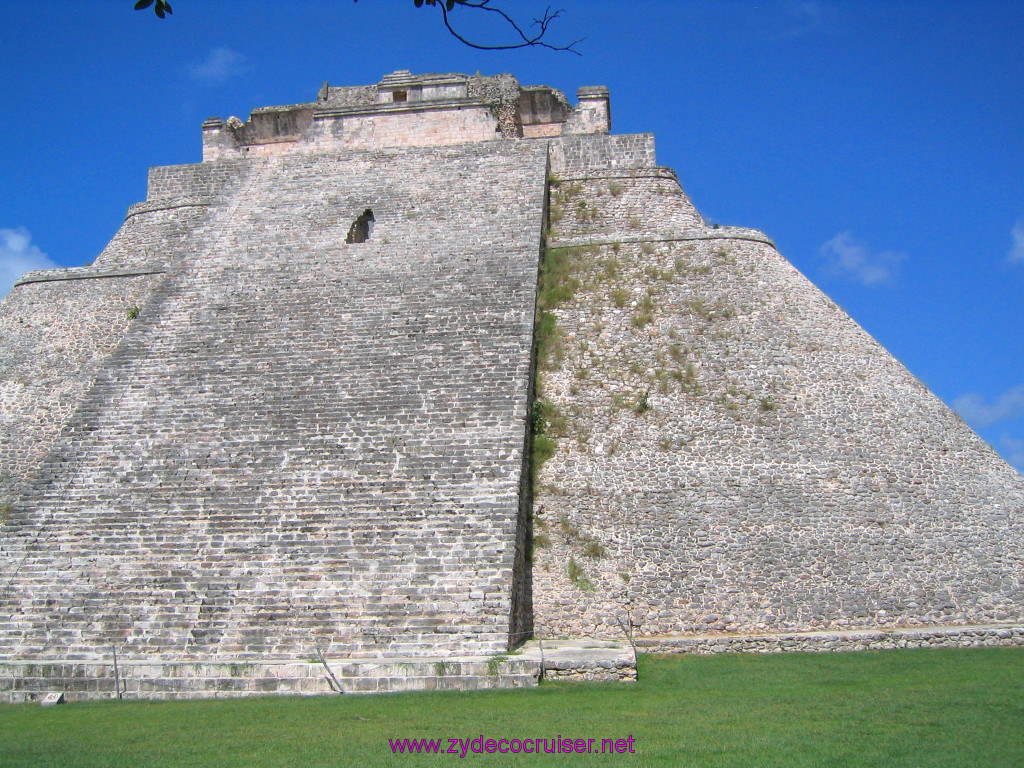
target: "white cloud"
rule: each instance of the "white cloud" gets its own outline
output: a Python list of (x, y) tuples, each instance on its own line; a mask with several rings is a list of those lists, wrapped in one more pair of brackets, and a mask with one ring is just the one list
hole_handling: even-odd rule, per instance
[(956, 398), (953, 402), (954, 409), (968, 422), (976, 426), (983, 427), (1017, 418), (1024, 415), (1024, 385), (1018, 385), (1008, 389), (990, 403), (986, 402), (985, 398), (977, 394), (969, 394)]
[(827, 242), (820, 249), (827, 262), (826, 268), (829, 273), (847, 278), (868, 286), (876, 286), (892, 284), (895, 280), (901, 262), (906, 258), (905, 254), (894, 252), (873, 253), (863, 244), (855, 240), (850, 232), (843, 232)]
[(244, 73), (249, 69), (248, 60), (244, 55), (227, 48), (222, 47), (211, 50), (204, 59), (190, 68), (190, 74), (193, 80), (212, 85), (223, 83), (232, 77)]
[(57, 264), (53, 261), (35, 245), (31, 244), (31, 235), (24, 227), (15, 229), (0, 229), (0, 296), (5, 295), (13, 286), (16, 280), (26, 272), (34, 270), (58, 268)]
[(1017, 439), (1004, 434), (999, 441), (1000, 452), (1008, 462), (1024, 475), (1024, 440)]
[(1008, 261), (1012, 263), (1020, 263), (1024, 264), (1024, 220), (1019, 220), (1012, 229), (1011, 234), (1013, 241), (1013, 245), (1007, 256)]

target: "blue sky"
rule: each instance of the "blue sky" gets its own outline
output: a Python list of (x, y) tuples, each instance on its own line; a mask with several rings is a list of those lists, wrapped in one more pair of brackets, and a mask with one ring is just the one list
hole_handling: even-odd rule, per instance
[[(335, 85), (369, 84), (396, 69), (516, 74), (522, 84), (551, 84), (574, 100), (579, 86), (608, 85), (612, 95), (613, 133), (655, 132), (659, 163), (677, 169), (684, 188), (708, 221), (763, 229), (783, 253), (1015, 465), (1024, 471), (1024, 47), (1024, 2), (830, 2), (811, 0), (788, 2), (561, 0), (564, 15), (550, 32), (555, 42), (583, 37), (580, 56), (537, 49), (500, 53), (469, 50), (442, 31), (436, 9), (415, 9), (412, 0), (249, 0), (173, 0), (174, 15), (166, 20), (131, 10), (132, 0), (0, 3), (0, 73), (0, 294), (26, 269), (84, 264), (95, 258), (119, 227), (127, 206), (144, 198), (147, 167), (200, 161), (200, 122), (210, 115), (245, 117), (255, 107), (313, 100), (324, 79)], [(545, 10), (544, 0), (507, 0), (503, 5), (527, 21)], [(456, 9), (452, 19), (483, 39), (496, 39), (497, 30), (479, 28), (471, 12)]]

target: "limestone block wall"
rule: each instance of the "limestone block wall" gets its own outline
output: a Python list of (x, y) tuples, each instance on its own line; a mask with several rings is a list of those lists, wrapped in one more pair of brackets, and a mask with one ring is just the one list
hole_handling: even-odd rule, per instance
[[(541, 373), (540, 395), (557, 409), (550, 428), (557, 436), (557, 451), (541, 469), (535, 494), (534, 604), (536, 629), (543, 636), (622, 636), (617, 618), (633, 620), (637, 636), (720, 635), (917, 626), (978, 625), (1024, 621), (1024, 480), (888, 353), (783, 258), (763, 235), (748, 230), (705, 228), (685, 196), (665, 194), (661, 181), (617, 179), (620, 194), (610, 194), (605, 173), (588, 170), (551, 192), (562, 213), (549, 240), (573, 266), (576, 292), (555, 311), (560, 331), (554, 365)], [(608, 147), (589, 139), (577, 147), (554, 141), (576, 169), (615, 164), (586, 154), (587, 146)], [(616, 233), (622, 209), (644, 210), (657, 212)]]
[(153, 289), (188, 250), (222, 191), (238, 181), (241, 166), (238, 162), (151, 169), (148, 200), (130, 207), (125, 222), (91, 266), (30, 273), (0, 303), (0, 433), (0, 507), (16, 503), (20, 488), (34, 473), (90, 389), (94, 379), (125, 334), (135, 313), (145, 306)]
[(157, 274), (126, 277), (38, 281), (16, 286), (0, 304), (0, 434), (0, 508), (12, 507), (3, 517), (11, 516), (22, 486), (33, 474), (80, 403), (107, 356), (114, 350), (131, 323), (130, 310), (143, 305), (153, 285), (162, 278)]
[(188, 240), (194, 230), (201, 225), (207, 216), (208, 200), (183, 199), (170, 206), (165, 200), (156, 203), (144, 202), (131, 207), (124, 222), (114, 237), (92, 264), (97, 270), (118, 270), (122, 271), (164, 269), (173, 263), (175, 254), (188, 245)]
[(388, 147), (437, 146), (494, 140), (503, 136), (497, 109), (466, 99), (443, 102), (404, 102), (398, 105), (361, 106), (355, 109), (320, 109), (314, 115), (309, 126), (299, 135), (286, 135), (251, 143), (245, 141), (248, 131), (236, 136), (222, 121), (211, 119), (203, 125), (203, 158), (205, 163), (216, 161), (237, 162), (239, 158), (271, 157), (296, 152), (310, 152), (381, 149)]
[(419, 75), (401, 69), (383, 78), (377, 85), (351, 88), (321, 87), (316, 102), (254, 109), (246, 123), (233, 116), (226, 121), (214, 116), (202, 124), (203, 160), (208, 162), (250, 157), (268, 157), (292, 153), (412, 146), (434, 146), (517, 138), (547, 138), (565, 135), (609, 134), (611, 123), (608, 89), (602, 85), (579, 88), (577, 106), (572, 108), (562, 92), (546, 86), (521, 86), (512, 75), (470, 76), (455, 73)]
[(650, 168), (592, 171), (576, 171), (574, 175), (558, 176), (552, 186), (550, 217), (561, 243), (569, 243), (574, 237), (584, 242), (636, 240), (649, 237), (653, 234), (666, 235), (703, 228), (703, 219), (685, 196), (672, 169)]
[(164, 166), (151, 168), (148, 174), (147, 201), (171, 200), (178, 201), (194, 198), (207, 199), (231, 190), (248, 171), (248, 164), (243, 160), (235, 159), (212, 163), (208, 162), (174, 166)]
[[(4, 658), (105, 659), (114, 645), (122, 658), (253, 659), (308, 658), (317, 645), (336, 657), (491, 652), (507, 648), (511, 628), (526, 626), (525, 608), (513, 603), (525, 577), (520, 504), (535, 290), (544, 196), (546, 148), (542, 143), (490, 143), (452, 147), (291, 156), (250, 161), (232, 189), (207, 206), (207, 217), (107, 362), (0, 533), (0, 653)], [(351, 221), (367, 207), (374, 211), (377, 226), (366, 244), (344, 244)]]
[(528, 139), (539, 138), (553, 138), (561, 136), (563, 125), (560, 123), (541, 123), (543, 124), (522, 125), (523, 137)]
[(236, 161), (152, 168), (149, 172), (147, 199), (129, 207), (124, 223), (107, 246), (94, 262), (93, 267), (98, 270), (162, 270), (173, 266), (192, 249), (192, 240), (207, 222), (212, 208), (221, 203), (224, 195), (230, 196), (247, 172), (244, 161)]
[[(309, 660), (318, 648), (334, 659), (496, 654), (530, 634), (618, 637), (629, 623), (645, 648), (660, 650), (775, 650), (799, 646), (836, 650), (872, 644), (1019, 643), (1024, 614), (1024, 481), (917, 380), (783, 258), (763, 232), (706, 226), (671, 170), (658, 167), (652, 135), (608, 136), (607, 92), (588, 88), (565, 128), (597, 132), (511, 141), (516, 115), (473, 105), (435, 104), (416, 113), (366, 106), (370, 91), (352, 94), (363, 114), (331, 113), (329, 88), (302, 150), (274, 155), (268, 143), (223, 160), (219, 120), (204, 123), (207, 163), (151, 170), (147, 200), (130, 207), (124, 224), (92, 267), (31, 274), (0, 305), (0, 669), (0, 688), (58, 687), (75, 675), (83, 697), (108, 692), (111, 651), (148, 680), (139, 695), (208, 695), (248, 663), (253, 674), (228, 686), (237, 693), (325, 690)], [(568, 267), (550, 355), (533, 378), (538, 261), (543, 241)], [(544, 403), (556, 450), (530, 482), (528, 421), (534, 390)], [(351, 224), (369, 208), (375, 224), (367, 242), (345, 243)], [(203, 680), (176, 680), (193, 661)]]
[(459, 107), (426, 104), (418, 108), (347, 115), (318, 112), (303, 148), (319, 151), (326, 148), (377, 149), (388, 147), (452, 145), (469, 142), (490, 141), (501, 137), (497, 118), (489, 107), (481, 105), (470, 105)]
[(609, 171), (618, 169), (651, 168), (656, 167), (656, 156), (654, 136), (650, 134), (598, 135), (567, 136), (549, 141), (551, 173), (558, 177), (579, 177), (586, 171)]

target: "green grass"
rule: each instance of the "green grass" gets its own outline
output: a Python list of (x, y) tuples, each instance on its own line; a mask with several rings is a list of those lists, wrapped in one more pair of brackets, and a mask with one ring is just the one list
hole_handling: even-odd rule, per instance
[(585, 570), (576, 562), (574, 558), (570, 558), (567, 568), (567, 573), (570, 580), (574, 586), (585, 592), (593, 591), (594, 585), (587, 576)]
[(388, 738), (554, 738), (635, 738), (635, 755), (466, 755), (466, 765), (730, 767), (783, 767), (900, 768), (1020, 766), (1024, 755), (1024, 649), (995, 648), (817, 654), (682, 656), (669, 659), (641, 657), (639, 684), (548, 684), (534, 690), (354, 697), (280, 698), (187, 702), (91, 702), (42, 709), (32, 705), (0, 706), (0, 764), (6, 768), (63, 766), (124, 767), (234, 766), (433, 766), (464, 762), (456, 755), (391, 755)]
[(538, 289), (537, 314), (535, 325), (535, 339), (538, 365), (541, 370), (555, 370), (561, 365), (563, 351), (562, 342), (562, 334), (552, 310), (571, 299), (580, 287), (580, 281), (574, 275), (579, 266), (579, 249), (565, 248), (548, 248), (542, 257)]
[(575, 272), (578, 267), (578, 255), (569, 248), (549, 248), (545, 253), (542, 269), (540, 275), (539, 294), (539, 305), (545, 309), (552, 309), (571, 299), (580, 286), (580, 282), (575, 276)]
[(534, 472), (537, 472), (550, 457), (554, 454), (557, 449), (557, 443), (554, 438), (546, 434), (534, 435), (532, 450), (532, 465)]

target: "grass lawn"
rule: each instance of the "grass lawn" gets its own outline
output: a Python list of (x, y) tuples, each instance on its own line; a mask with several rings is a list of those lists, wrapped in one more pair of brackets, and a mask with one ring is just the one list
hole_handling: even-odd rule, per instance
[[(0, 705), (0, 766), (63, 767), (292, 766), (434, 766), (448, 762), (470, 765), (738, 767), (747, 766), (835, 766), (839, 767), (1024, 766), (1024, 647), (811, 654), (641, 657), (639, 684), (547, 684), (532, 690), (461, 693), (416, 693), (361, 697), (273, 698), (182, 702), (88, 702), (43, 709), (33, 705)], [(634, 738), (634, 754), (541, 754), (393, 755), (387, 739), (442, 739), (446, 750), (449, 738), (553, 738), (561, 734), (563, 738), (600, 740)]]

